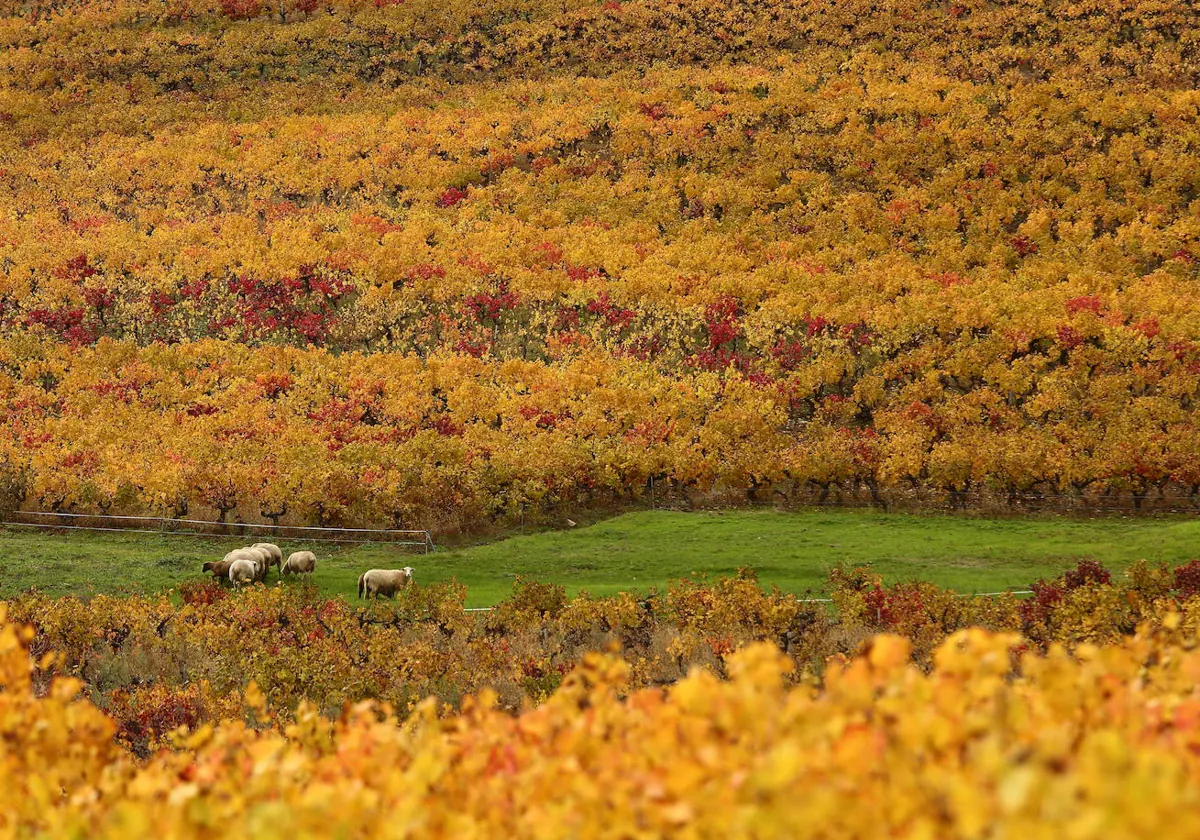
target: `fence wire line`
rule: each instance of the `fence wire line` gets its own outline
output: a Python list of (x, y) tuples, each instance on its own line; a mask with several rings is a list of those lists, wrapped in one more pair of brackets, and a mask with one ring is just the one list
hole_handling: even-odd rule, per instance
[[(38, 528), (50, 530), (74, 530), (153, 535), (158, 536), (175, 536), (209, 538), (231, 538), (239, 535), (202, 533), (197, 531), (155, 530), (118, 527), (90, 526), (0, 521), (0, 527), (19, 527)], [(423, 546), (428, 548), (432, 545), (431, 541), (414, 541), (376, 540), (357, 538), (324, 538), (304, 535), (295, 539), (305, 543), (333, 543), (378, 544), (405, 546)], [(339, 529), (325, 529), (330, 532)]]
[[(785, 493), (776, 489), (771, 496), (782, 496), (789, 505), (795, 495), (797, 506), (832, 507), (896, 507), (902, 510), (914, 507), (940, 511), (947, 507), (968, 512), (984, 510), (1015, 511), (1026, 509), (1075, 512), (1120, 512), (1138, 516), (1145, 516), (1157, 513), (1200, 513), (1200, 498), (1176, 495), (1162, 497), (1155, 495), (1143, 496), (1139, 507), (1133, 494), (1113, 495), (1077, 495), (1061, 493), (1047, 493), (1039, 495), (1018, 495), (1010, 501), (1006, 494), (981, 491), (965, 491), (961, 505), (949, 505), (947, 494), (924, 490), (920, 493), (882, 490), (879, 497), (883, 504), (861, 491), (832, 489), (824, 500), (820, 499), (821, 491), (808, 489)], [(762, 496), (750, 504), (768, 506), (774, 504), (764, 487)]]
[(230, 528), (258, 528), (334, 532), (394, 534), (404, 534), (429, 536), (427, 530), (381, 529), (287, 525), (236, 522), (230, 523), (213, 521), (163, 517), (59, 512), (35, 511), (14, 511), (14, 515), (21, 516), (63, 517), (68, 518), (188, 524)]

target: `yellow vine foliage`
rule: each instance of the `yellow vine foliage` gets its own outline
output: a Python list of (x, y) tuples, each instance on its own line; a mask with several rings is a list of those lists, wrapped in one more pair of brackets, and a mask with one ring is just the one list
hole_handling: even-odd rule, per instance
[(0, 10), (0, 422), (0, 508), (183, 513), (303, 522), (428, 525), (439, 528), (551, 515), (576, 506), (672, 499), (888, 500), (1123, 501), (1128, 506), (1200, 495), (1200, 315), (1194, 292), (1200, 270), (1200, 51), (1193, 2), (1087, 2), (748, 0), (7, 0)]
[(927, 672), (910, 663), (910, 643), (901, 636), (877, 635), (862, 656), (832, 664), (820, 688), (786, 679), (793, 663), (770, 644), (753, 643), (728, 657), (728, 681), (699, 670), (667, 689), (628, 689), (629, 665), (611, 656), (591, 654), (544, 704), (516, 715), (494, 709), (494, 695), (484, 690), (455, 714), (439, 715), (435, 700), (424, 701), (406, 721), (370, 701), (350, 706), (335, 720), (302, 706), (292, 722), (277, 728), (253, 683), (245, 693), (255, 726), (236, 719), (173, 733), (173, 745), (140, 762), (112, 745), (112, 724), (85, 699), (72, 699), (79, 684), (59, 678), (44, 695), (34, 693), (23, 632), (7, 622), (0, 626), (0, 696), (8, 783), (1, 788), (0, 830), (6, 836), (339, 837), (962, 837), (1191, 837), (1200, 829), (1200, 704), (1193, 689), (1200, 674), (1200, 645), (1175, 615), (1165, 615), (1156, 627), (1107, 645), (1016, 654), (1019, 636), (972, 629), (956, 632), (940, 645)]

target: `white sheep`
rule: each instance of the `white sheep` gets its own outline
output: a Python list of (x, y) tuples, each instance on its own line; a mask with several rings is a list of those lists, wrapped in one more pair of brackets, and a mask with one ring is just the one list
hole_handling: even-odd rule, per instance
[(255, 565), (255, 580), (261, 581), (265, 578), (269, 556), (266, 550), (248, 547), (242, 547), (229, 552), (224, 556), (224, 561), (233, 562), (241, 559), (248, 560)]
[(282, 563), (280, 570), (280, 575), (291, 573), (312, 573), (315, 569), (316, 561), (316, 557), (314, 553), (310, 551), (301, 551), (290, 554), (286, 561)]
[(249, 546), (242, 549), (242, 557), (253, 558), (257, 568), (257, 573), (256, 580), (261, 581), (265, 580), (266, 576), (271, 564), (271, 554), (267, 549), (255, 546)]
[(230, 562), (240, 558), (242, 555), (241, 553), (246, 549), (242, 548), (238, 548), (230, 551), (224, 556), (223, 561)]
[(240, 558), (233, 560), (229, 568), (229, 579), (233, 585), (238, 586), (246, 583), (250, 583), (258, 579), (258, 568), (256, 564), (253, 560), (245, 558)]
[(273, 566), (279, 567), (282, 571), (282, 565), (283, 557), (281, 549), (277, 545), (270, 543), (256, 543), (250, 548), (263, 549), (268, 553), (270, 562), (268, 563), (268, 567)]
[(412, 580), (414, 571), (412, 567), (406, 567), (400, 570), (394, 570), (372, 569), (362, 574), (358, 581), (358, 597), (362, 599), (365, 595), (368, 599), (373, 596), (377, 599), (381, 595), (391, 598), (399, 591), (405, 588)]

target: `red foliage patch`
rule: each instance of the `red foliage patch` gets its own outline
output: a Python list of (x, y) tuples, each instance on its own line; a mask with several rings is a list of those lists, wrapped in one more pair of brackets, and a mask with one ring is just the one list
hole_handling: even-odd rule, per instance
[(223, 15), (233, 20), (244, 20), (256, 17), (263, 12), (264, 5), (263, 0), (220, 0), (220, 8)]
[(502, 313), (516, 308), (520, 300), (517, 293), (509, 290), (505, 283), (501, 283), (495, 294), (483, 292), (467, 297), (464, 302), (464, 310), (478, 322), (496, 321)]
[(812, 355), (811, 349), (801, 341), (789, 341), (781, 337), (769, 351), (773, 359), (785, 370), (791, 371), (797, 368)]
[(1009, 240), (1011, 245), (1021, 258), (1037, 253), (1038, 249), (1037, 243), (1025, 236), (1017, 236)]
[(637, 316), (634, 310), (621, 307), (612, 301), (608, 292), (603, 292), (599, 297), (588, 303), (586, 308), (589, 313), (601, 316), (607, 326), (619, 330), (623, 330), (632, 324)]
[(638, 106), (638, 110), (642, 115), (646, 116), (655, 121), (658, 121), (668, 116), (669, 112), (665, 105), (658, 103), (649, 104), (644, 103)]
[(706, 308), (704, 319), (705, 327), (708, 333), (708, 349), (713, 351), (735, 342), (743, 333), (739, 318), (741, 311), (740, 301), (730, 296), (724, 296)]
[(1179, 596), (1185, 599), (1200, 594), (1200, 558), (1178, 567), (1174, 571), (1174, 587)]
[(451, 187), (442, 193), (436, 201), (436, 206), (440, 208), (445, 208), (452, 207), (465, 200), (468, 194), (467, 190)]
[(1070, 314), (1077, 314), (1083, 312), (1090, 313), (1098, 316), (1102, 314), (1104, 310), (1103, 302), (1096, 295), (1086, 295), (1068, 299), (1065, 303), (1066, 311)]
[(1111, 583), (1111, 573), (1103, 565), (1096, 561), (1087, 560), (1079, 563), (1075, 569), (1067, 571), (1063, 577), (1063, 583), (1067, 592), (1087, 585), (1107, 585)]
[(184, 604), (191, 605), (209, 605), (228, 597), (228, 592), (219, 583), (214, 581), (188, 581), (180, 584), (177, 590)]
[(1070, 326), (1062, 325), (1057, 330), (1057, 338), (1059, 343), (1065, 349), (1070, 350), (1083, 344), (1084, 340), (1082, 334), (1077, 330)]

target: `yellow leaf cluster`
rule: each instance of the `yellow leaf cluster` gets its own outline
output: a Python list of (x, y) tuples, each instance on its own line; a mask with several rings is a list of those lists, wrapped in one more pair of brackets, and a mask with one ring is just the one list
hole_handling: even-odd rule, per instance
[(1147, 631), (1105, 646), (1013, 655), (1020, 637), (970, 628), (944, 640), (928, 673), (909, 663), (909, 642), (900, 636), (877, 636), (862, 656), (831, 666), (820, 689), (783, 680), (793, 663), (770, 644), (752, 644), (729, 657), (727, 682), (700, 670), (667, 689), (627, 690), (628, 666), (617, 658), (592, 654), (543, 705), (514, 716), (494, 708), (494, 696), (484, 691), (455, 715), (439, 716), (428, 701), (404, 721), (368, 701), (329, 721), (304, 705), (286, 727), (258, 729), (231, 720), (175, 735), (173, 747), (139, 761), (112, 745), (112, 723), (86, 700), (72, 698), (79, 685), (60, 679), (42, 697), (33, 692), (22, 631), (7, 622), (0, 629), (0, 697), (8, 768), (0, 824), (8, 835), (164, 836), (293, 837), (658, 837), (932, 837), (1191, 836), (1197, 829), (1200, 711), (1193, 694), (1200, 652), (1190, 634)]

